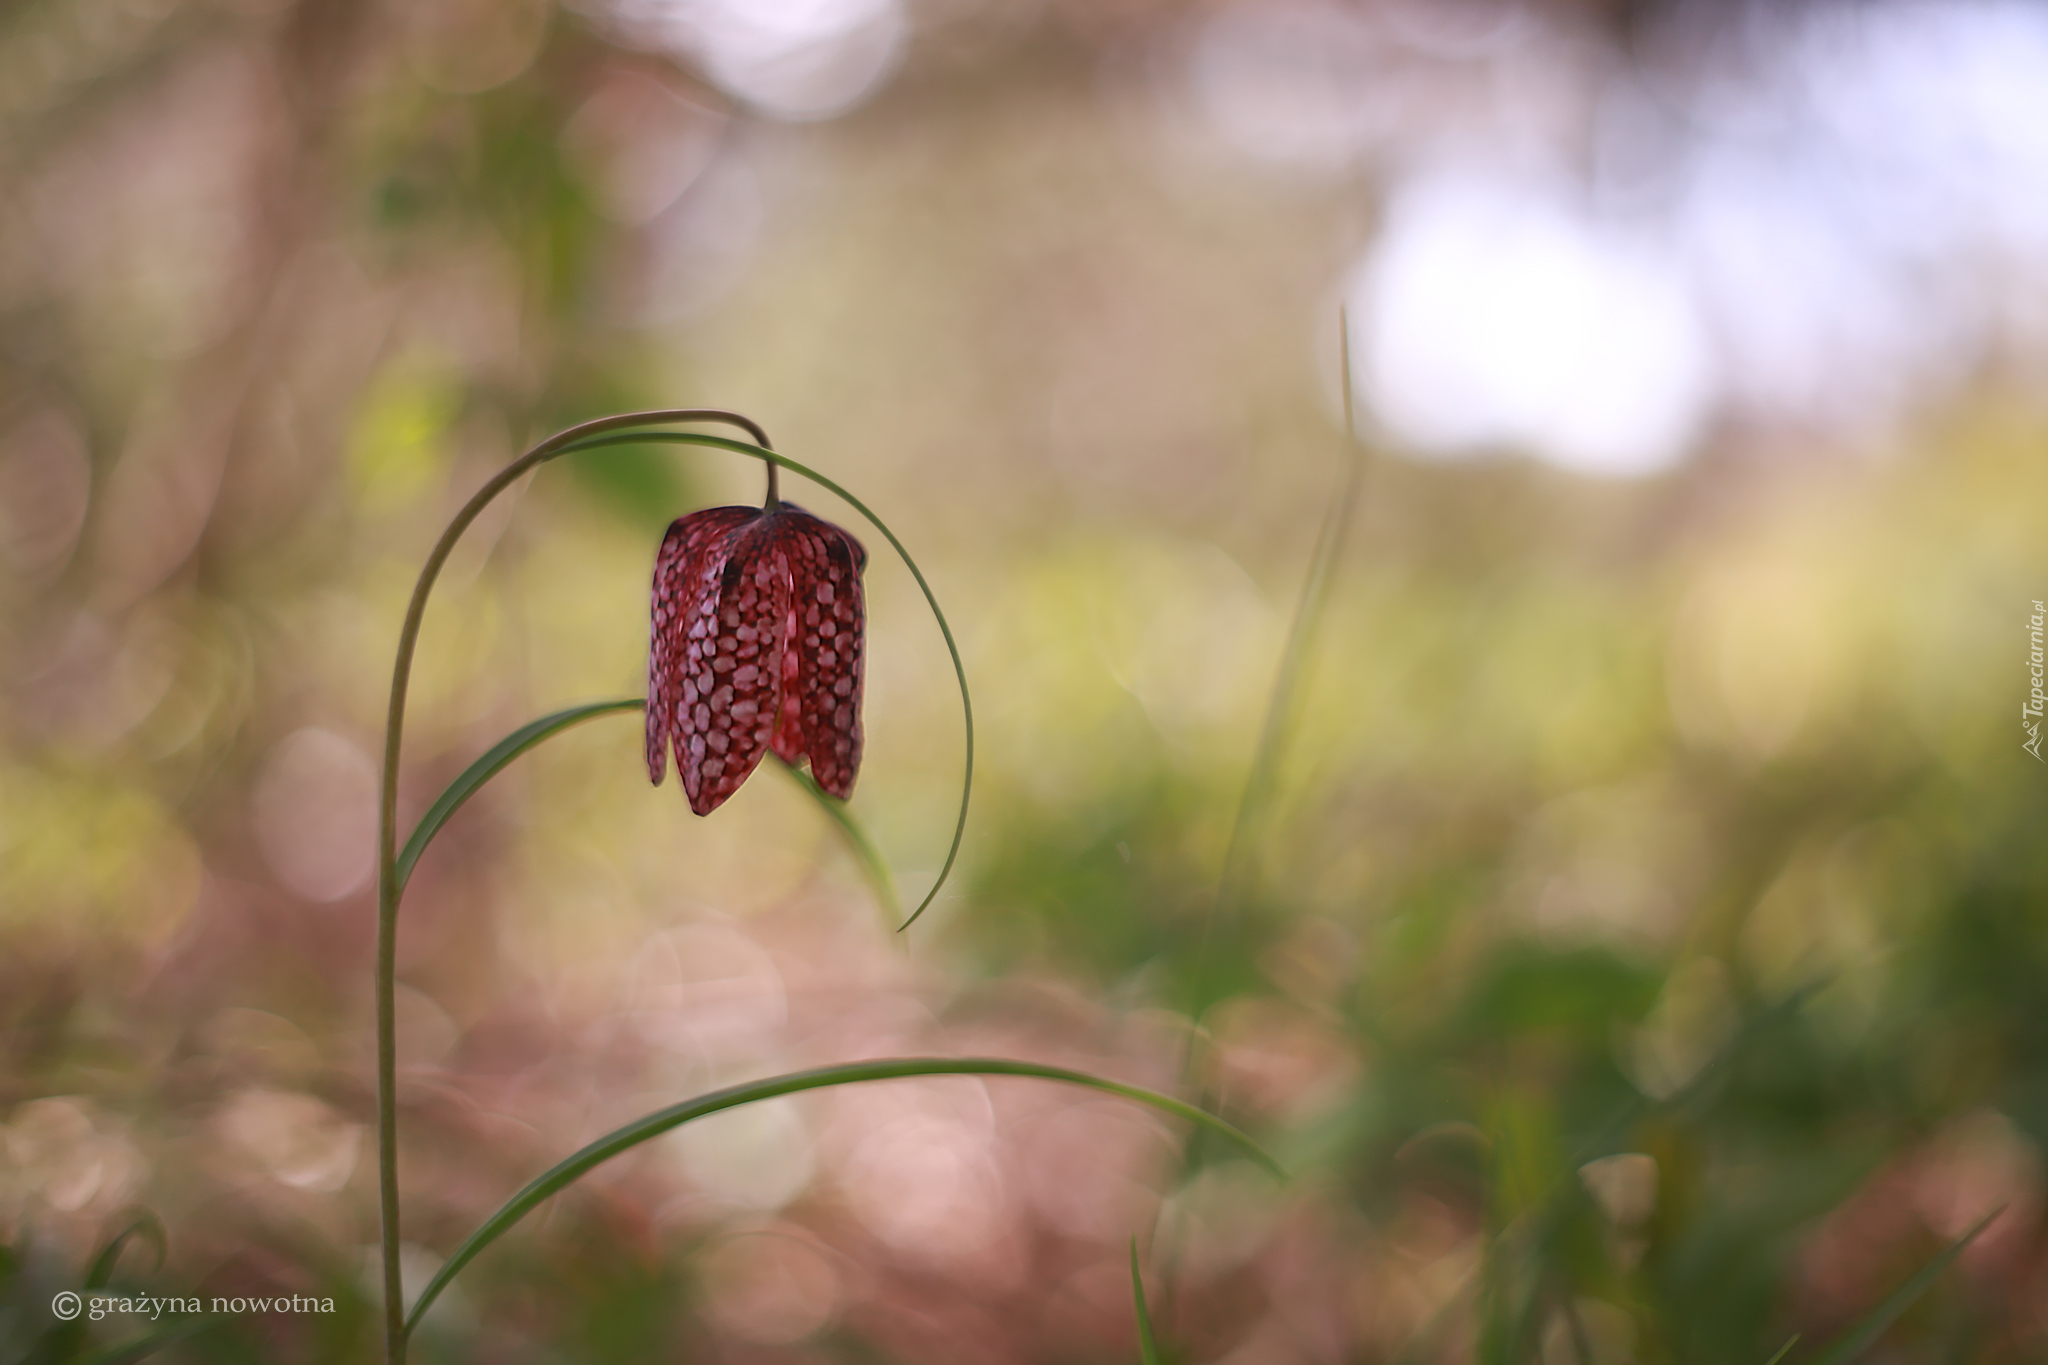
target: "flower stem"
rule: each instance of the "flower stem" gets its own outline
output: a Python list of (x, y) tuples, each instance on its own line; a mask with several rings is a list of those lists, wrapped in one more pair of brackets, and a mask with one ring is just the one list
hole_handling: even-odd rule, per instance
[[(533, 447), (484, 485), (452, 519), (422, 568), (401, 629), (389, 698), (379, 810), (376, 996), (378, 1119), (382, 1270), (387, 1365), (404, 1365), (407, 1343), (400, 1255), (400, 1221), (397, 1154), (395, 1015), (396, 925), (401, 888), (396, 872), (397, 838), (397, 776), (409, 675), (428, 594), (459, 538), (489, 503), (529, 469), (563, 453), (579, 439), (625, 428), (691, 422), (719, 422), (743, 429), (764, 449), (770, 444), (760, 426), (740, 414), (718, 409), (679, 409), (632, 413), (602, 418), (564, 430)], [(772, 462), (769, 495), (772, 506), (776, 494)]]

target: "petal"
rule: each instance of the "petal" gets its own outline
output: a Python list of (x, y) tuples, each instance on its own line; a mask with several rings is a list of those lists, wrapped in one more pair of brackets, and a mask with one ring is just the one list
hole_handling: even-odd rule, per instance
[(776, 754), (793, 764), (807, 757), (818, 786), (841, 800), (850, 796), (864, 748), (861, 713), (864, 673), (864, 598), (860, 576), (866, 557), (863, 547), (847, 532), (801, 510), (786, 507), (773, 516), (775, 541), (787, 556), (792, 578), (782, 662), (781, 706), (772, 740)]
[(683, 668), (685, 637), (690, 622), (702, 615), (705, 601), (714, 598), (718, 571), (723, 567), (726, 544), (736, 529), (759, 517), (759, 510), (751, 507), (721, 507), (700, 511), (673, 522), (657, 555), (652, 588), (652, 616), (645, 740), (646, 760), (651, 781), (658, 786), (664, 778), (669, 740), (683, 743), (680, 716), (685, 683)]
[(784, 624), (790, 608), (790, 569), (786, 550), (776, 542), (772, 522), (756, 509), (747, 509), (752, 519), (707, 547), (700, 578), (692, 581), (697, 611), (684, 622), (679, 677), (680, 700), (672, 727), (677, 762), (692, 809), (701, 816), (721, 805), (755, 768), (766, 751), (776, 717), (782, 677)]

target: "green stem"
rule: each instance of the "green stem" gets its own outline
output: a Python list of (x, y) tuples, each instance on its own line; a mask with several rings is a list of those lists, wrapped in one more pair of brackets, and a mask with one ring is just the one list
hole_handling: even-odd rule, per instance
[(395, 1011), (396, 922), (401, 888), (396, 872), (397, 777), (409, 673), (429, 592), (459, 538), (489, 503), (529, 469), (566, 452), (580, 440), (627, 428), (686, 422), (720, 422), (737, 427), (754, 436), (761, 451), (769, 445), (763, 429), (740, 414), (718, 409), (680, 409), (632, 413), (603, 418), (564, 430), (526, 452), (483, 486), (455, 516), (433, 549), (420, 574), (401, 629), (389, 700), (379, 810), (378, 881), (379, 891), (376, 996), (381, 1237), (386, 1355), (388, 1365), (404, 1365), (407, 1338), (399, 1257), (400, 1232), (397, 1166)]

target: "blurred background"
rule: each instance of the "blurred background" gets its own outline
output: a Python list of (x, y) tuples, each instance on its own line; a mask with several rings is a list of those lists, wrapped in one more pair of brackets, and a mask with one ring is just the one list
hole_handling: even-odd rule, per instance
[[(411, 883), (399, 949), (409, 1283), (529, 1176), (618, 1122), (717, 1085), (862, 1056), (957, 1052), (1030, 1057), (1206, 1098), (1281, 1154), (1284, 1186), (1129, 1105), (1029, 1080), (895, 1082), (797, 1097), (705, 1120), (607, 1166), (468, 1269), (419, 1338), (428, 1361), (1109, 1362), (1136, 1358), (1126, 1245), (1137, 1236), (1169, 1355), (1188, 1362), (1756, 1361), (1813, 1354), (1993, 1208), (2004, 1213), (1884, 1335), (1872, 1360), (2004, 1363), (2048, 1353), (2042, 1154), (2048, 1122), (2048, 774), (2024, 748), (2048, 575), (2048, 9), (2018, 0), (413, 0), (16, 0), (0, 12), (0, 1037), (0, 1355), (17, 1359), (48, 1324), (45, 1306), (138, 1205), (167, 1225), (168, 1259), (126, 1258), (119, 1282), (167, 1293), (332, 1295), (334, 1314), (240, 1318), (181, 1348), (184, 1360), (365, 1360), (373, 1354), (372, 795), (392, 650), (413, 575), (450, 513), (523, 446), (574, 420), (644, 406), (734, 407), (877, 509), (918, 556), (959, 636), (976, 697), (980, 764), (962, 866), (924, 922), (896, 937), (834, 827), (785, 775), (765, 769), (708, 821), (645, 781), (636, 718), (598, 720), (523, 758), (452, 822)], [(761, 493), (742, 457), (650, 447), (548, 465), (471, 530), (428, 612), (407, 732), (401, 828), (498, 736), (549, 709), (643, 690), (651, 558), (673, 516)], [(869, 544), (868, 757), (853, 804), (914, 898), (943, 859), (963, 755), (945, 648), (905, 568), (831, 496), (784, 488)]]

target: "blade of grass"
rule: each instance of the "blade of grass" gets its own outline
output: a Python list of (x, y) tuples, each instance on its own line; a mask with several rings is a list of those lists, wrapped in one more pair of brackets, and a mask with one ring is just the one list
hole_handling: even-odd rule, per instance
[[(1233, 926), (1256, 880), (1254, 855), (1258, 822), (1270, 799), (1297, 711), (1318, 622), (1327, 604), (1333, 572), (1346, 539), (1366, 469), (1354, 418), (1347, 312), (1339, 308), (1341, 378), (1346, 441), (1339, 486), (1325, 511), (1281, 656), (1223, 858), (1215, 897), (1201, 923), (1191, 964), (1181, 988), (1189, 1020), (1199, 1024), (1210, 1003), (1210, 967), (1220, 926)], [(1193, 1079), (1202, 1073), (1203, 1031), (1198, 1027), (1190, 1031), (1182, 1058), (1182, 1077)], [(1169, 1295), (1179, 1279), (1180, 1237), (1173, 1235), (1162, 1254)], [(1203, 1134), (1197, 1130), (1181, 1152), (1184, 1170), (1200, 1160)]]
[(693, 1119), (744, 1104), (808, 1090), (858, 1082), (943, 1075), (1024, 1076), (1076, 1084), (1146, 1104), (1229, 1138), (1279, 1179), (1284, 1175), (1276, 1162), (1239, 1130), (1216, 1116), (1170, 1096), (1067, 1069), (1003, 1059), (975, 1058), (908, 1058), (846, 1064), (793, 1073), (715, 1091), (644, 1116), (583, 1147), (521, 1189), (456, 1249), (423, 1289), (407, 1317), (404, 1330), (410, 1334), (438, 1295), (466, 1264), (541, 1203), (599, 1165), (624, 1152)]
[[(161, 1266), (165, 1245), (164, 1229), (154, 1214), (144, 1211), (113, 1236), (100, 1251), (87, 1271), (81, 1287), (87, 1300), (110, 1283), (122, 1251), (132, 1238), (140, 1234), (157, 1249), (157, 1264)], [(60, 1321), (46, 1333), (31, 1354), (33, 1360), (52, 1363), (76, 1361), (86, 1344), (88, 1322), (75, 1317), (68, 1321)], [(124, 1356), (120, 1359), (137, 1359), (141, 1356)]]
[[(448, 819), (495, 775), (522, 754), (550, 738), (584, 722), (604, 715), (645, 710), (644, 699), (634, 698), (587, 704), (563, 710), (531, 722), (506, 736), (450, 783), (419, 821), (396, 862), (398, 885), (403, 889), (416, 862)], [(806, 772), (783, 763), (782, 767), (813, 798), (841, 830), (893, 921), (902, 919), (902, 907), (892, 875), (875, 844), (845, 804), (824, 792)]]
[(536, 720), (508, 734), (452, 781), (419, 820), (395, 862), (397, 888), (403, 889), (417, 860), (448, 819), (487, 782), (520, 755), (560, 732), (599, 716), (645, 707), (645, 701), (637, 698), (616, 700), (571, 707)]
[(1161, 1365), (1143, 1286), (1138, 1257), (1137, 1239), (1134, 1234), (1130, 1241), (1130, 1262), (1136, 1319), (1138, 1328), (1142, 1365)]
[(898, 928), (899, 932), (915, 922), (935, 900), (955, 864), (963, 840), (972, 786), (975, 740), (972, 706), (963, 662), (950, 626), (931, 588), (912, 556), (889, 527), (859, 499), (825, 476), (766, 447), (703, 433), (637, 430), (631, 432), (591, 437), (563, 446), (559, 455), (616, 445), (647, 442), (698, 445), (748, 455), (800, 475), (839, 497), (873, 525), (887, 540), (909, 570), (926, 599), (940, 629), (956, 675), (962, 703), (965, 738), (963, 777), (959, 810), (949, 849), (936, 880), (914, 911)]
[[(1513, 1360), (1517, 1342), (1527, 1341), (1536, 1328), (1542, 1304), (1540, 1297), (1522, 1295), (1516, 1308), (1510, 1282), (1521, 1265), (1544, 1262), (1576, 1213), (1591, 1198), (1581, 1181), (1569, 1174), (1555, 1180), (1516, 1228), (1491, 1234), (1482, 1263), (1478, 1295), (1483, 1326), (1481, 1360)], [(1768, 1029), (1790, 1017), (1828, 983), (1825, 977), (1812, 979), (1741, 1022), (1716, 1055), (1680, 1090), (1660, 1100), (1639, 1094), (1625, 1103), (1576, 1148), (1565, 1169), (1574, 1173), (1588, 1161), (1617, 1151), (1635, 1125), (1651, 1114), (1676, 1114), (1703, 1101)]]
[(130, 1239), (139, 1235), (149, 1242), (156, 1253), (156, 1264), (160, 1269), (166, 1253), (166, 1235), (161, 1221), (152, 1213), (143, 1211), (110, 1239), (87, 1272), (83, 1287), (88, 1292), (105, 1287), (109, 1283), (121, 1252)]
[(1800, 1339), (1800, 1335), (1795, 1332), (1765, 1365), (1779, 1365), (1785, 1358)]
[(1304, 690), (1304, 683), (1318, 625), (1328, 603), (1334, 571), (1347, 539), (1363, 481), (1365, 461), (1357, 435), (1352, 396), (1348, 318), (1340, 309), (1340, 358), (1346, 442), (1339, 486), (1325, 510), (1275, 676), (1260, 733), (1227, 844), (1213, 910), (1206, 921), (1189, 984), (1191, 1015), (1199, 1018), (1205, 1007), (1207, 964), (1216, 927), (1233, 919), (1257, 882), (1257, 826), (1271, 800)]
[(903, 908), (893, 876), (886, 861), (846, 803), (824, 791), (808, 771), (783, 762), (778, 756), (778, 763), (813, 799), (838, 826), (869, 879), (891, 922), (903, 920)]
[(1949, 1246), (1938, 1254), (1883, 1301), (1861, 1322), (1845, 1334), (1809, 1365), (1847, 1365), (1868, 1350), (1889, 1327), (1934, 1283), (1989, 1224), (2003, 1212), (2002, 1207), (1986, 1215)]

